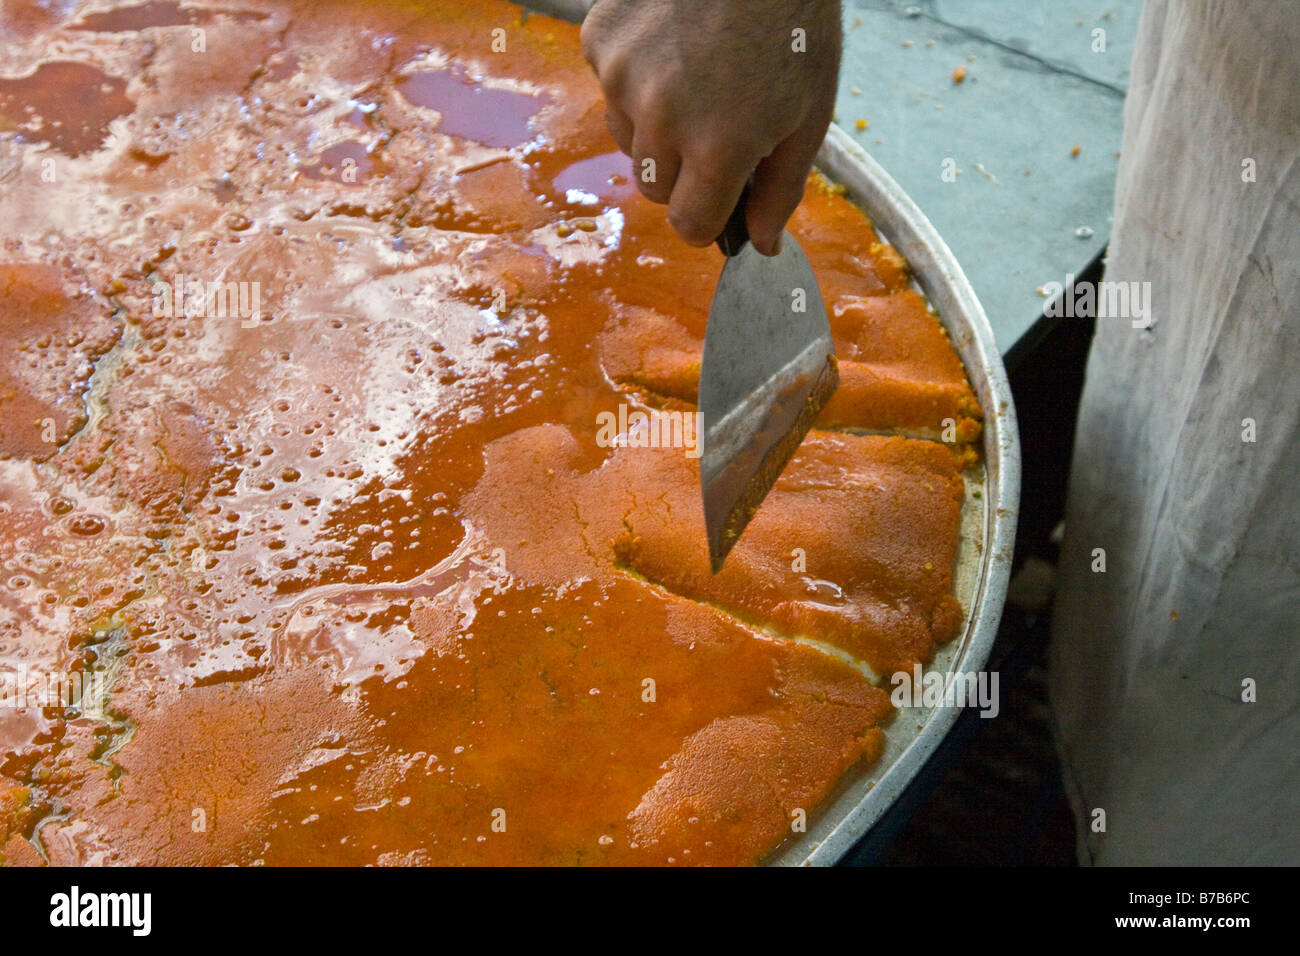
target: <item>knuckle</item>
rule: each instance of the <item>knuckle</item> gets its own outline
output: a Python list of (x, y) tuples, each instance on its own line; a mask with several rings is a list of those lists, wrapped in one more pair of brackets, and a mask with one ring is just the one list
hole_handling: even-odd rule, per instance
[(645, 181), (640, 177), (636, 177), (636, 181), (639, 192), (647, 199), (657, 204), (666, 204), (671, 194), (671, 188), (668, 184), (656, 181)]
[(679, 107), (679, 99), (671, 85), (660, 82), (649, 81), (641, 85), (637, 93), (637, 113), (642, 123), (659, 135), (667, 135), (673, 128), (675, 119), (683, 112)]
[(692, 245), (705, 246), (709, 244), (715, 239), (719, 229), (715, 229), (703, 221), (695, 214), (677, 210), (670, 210), (668, 218), (672, 227), (681, 237), (685, 241)]
[(600, 42), (594, 29), (589, 29), (589, 24), (584, 22), (580, 34), (580, 44), (583, 55), (588, 64), (599, 73), (599, 52)]
[(607, 129), (621, 147), (629, 146), (634, 131), (629, 119), (614, 107), (607, 105), (605, 112), (605, 121)]
[(579, 36), (581, 48), (584, 56), (591, 65), (595, 68), (603, 49), (606, 45), (608, 36), (603, 8), (598, 5), (590, 11), (581, 24)]
[(686, 152), (696, 168), (697, 176), (712, 188), (729, 188), (734, 184), (747, 178), (763, 155), (762, 151), (745, 136), (711, 136), (697, 139)]

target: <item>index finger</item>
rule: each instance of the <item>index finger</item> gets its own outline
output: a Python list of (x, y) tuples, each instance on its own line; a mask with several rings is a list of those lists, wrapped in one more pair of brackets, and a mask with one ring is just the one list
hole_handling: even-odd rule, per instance
[(747, 155), (737, 152), (726, 154), (711, 151), (682, 156), (680, 169), (669, 200), (669, 222), (685, 241), (695, 246), (706, 246), (717, 239), (736, 205), (755, 164)]

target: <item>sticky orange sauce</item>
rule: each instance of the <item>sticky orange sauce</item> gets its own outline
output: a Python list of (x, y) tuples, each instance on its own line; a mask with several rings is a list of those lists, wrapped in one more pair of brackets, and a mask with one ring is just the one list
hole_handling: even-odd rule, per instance
[[(852, 765), (878, 759), (891, 704), (865, 674), (908, 669), (954, 635), (962, 615), (951, 593), (967, 444), (979, 435), (980, 410), (945, 333), (860, 212), (816, 176), (790, 226), (812, 261), (830, 312), (843, 386), (717, 576), (710, 574), (692, 449), (608, 439), (604, 424), (636, 413), (693, 414), (703, 331), (722, 256), (678, 241), (609, 137), (575, 28), (499, 2), (259, 3), (244, 8), (152, 2), (89, 13), (18, 2), (6, 13), (0, 56), (0, 482), (0, 674), (58, 674), (76, 693), (0, 710), (0, 855), (7, 864), (739, 864), (756, 862), (789, 837)], [(956, 445), (933, 441), (949, 418), (958, 424)]]

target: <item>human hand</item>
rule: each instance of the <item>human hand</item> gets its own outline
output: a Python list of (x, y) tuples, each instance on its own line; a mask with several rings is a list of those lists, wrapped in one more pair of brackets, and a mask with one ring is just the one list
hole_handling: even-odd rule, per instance
[(603, 86), (609, 127), (620, 148), (632, 158), (638, 188), (649, 200), (669, 205), (669, 221), (686, 242), (702, 247), (716, 240), (752, 174), (754, 178), (745, 217), (752, 244), (764, 255), (775, 255), (783, 228), (802, 197), (807, 176), (832, 117), (842, 41), (840, 0), (596, 0), (582, 26), (582, 48)]

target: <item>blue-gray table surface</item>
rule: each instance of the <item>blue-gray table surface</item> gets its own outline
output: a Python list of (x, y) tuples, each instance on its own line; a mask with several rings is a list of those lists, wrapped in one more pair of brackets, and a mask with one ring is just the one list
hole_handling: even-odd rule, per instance
[[(990, 319), (1000, 350), (1005, 353), (1041, 317), (1044, 300), (1038, 289), (1081, 272), (1108, 240), (1122, 126), (1122, 111), (1141, 0), (845, 0), (846, 41), (836, 109), (837, 121), (892, 175), (938, 228), (966, 272)], [(953, 82), (958, 67), (966, 69), (963, 81)]]

